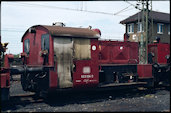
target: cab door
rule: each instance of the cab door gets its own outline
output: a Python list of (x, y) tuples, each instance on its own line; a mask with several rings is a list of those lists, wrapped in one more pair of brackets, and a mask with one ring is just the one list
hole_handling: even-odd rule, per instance
[(71, 87), (73, 86), (71, 74), (73, 62), (73, 57), (72, 59), (73, 53), (73, 43), (72, 38), (60, 37), (55, 37), (54, 40), (54, 53), (56, 58), (55, 58), (57, 61), (57, 69), (59, 88), (66, 88)]

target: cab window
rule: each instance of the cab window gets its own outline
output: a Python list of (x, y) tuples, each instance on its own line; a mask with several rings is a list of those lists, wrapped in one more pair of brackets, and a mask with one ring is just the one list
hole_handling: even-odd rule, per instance
[(30, 48), (30, 40), (28, 39), (27, 38), (24, 42), (24, 52), (28, 54), (29, 54)]
[(43, 34), (41, 37), (41, 50), (48, 50), (49, 53), (49, 34)]

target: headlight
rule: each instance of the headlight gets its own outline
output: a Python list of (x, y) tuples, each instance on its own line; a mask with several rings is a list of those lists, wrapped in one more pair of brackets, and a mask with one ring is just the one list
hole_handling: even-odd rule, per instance
[(166, 55), (165, 58), (168, 59), (170, 58), (170, 55)]

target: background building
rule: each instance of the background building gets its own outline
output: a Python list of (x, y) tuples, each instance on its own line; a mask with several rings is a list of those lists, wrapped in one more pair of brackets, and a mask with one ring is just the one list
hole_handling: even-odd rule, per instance
[[(159, 37), (161, 42), (164, 43), (170, 43), (170, 14), (166, 13), (153, 11), (149, 11), (149, 19), (148, 17), (149, 23), (149, 34), (148, 43), (153, 43), (154, 39), (155, 41), (157, 37)], [(143, 13), (142, 11), (137, 13), (136, 14), (129, 17), (124, 20), (120, 21), (120, 23), (125, 25), (125, 33), (129, 34), (129, 39), (127, 40), (132, 41), (139, 42), (141, 38), (141, 34), (144, 34), (145, 37), (144, 27), (145, 28), (145, 17), (143, 17)], [(143, 25), (143, 18), (144, 18), (144, 26)]]

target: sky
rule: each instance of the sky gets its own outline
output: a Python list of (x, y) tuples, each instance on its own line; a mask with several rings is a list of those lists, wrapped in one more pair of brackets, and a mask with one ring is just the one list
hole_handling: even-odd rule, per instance
[[(35, 2), (31, 1), (17, 1), (19, 2), (2, 1), (1, 4), (1, 43), (8, 42), (8, 48), (6, 53), (18, 54), (22, 52), (22, 46), (21, 39), (26, 30), (30, 27), (34, 25), (51, 25), (55, 22), (62, 22), (68, 27), (78, 27), (87, 28), (88, 26), (92, 26), (92, 29), (96, 28), (100, 29), (102, 34), (100, 39), (123, 40), (123, 36), (125, 32), (125, 26), (119, 23), (121, 21), (134, 14), (140, 11), (133, 6), (140, 2), (136, 1), (57, 1), (43, 2), (39, 1)], [(170, 13), (170, 1), (152, 1), (152, 10), (161, 12)], [(142, 4), (138, 7), (142, 9)], [(96, 13), (91, 13), (87, 11), (96, 12)], [(102, 11), (104, 13), (97, 13)]]

